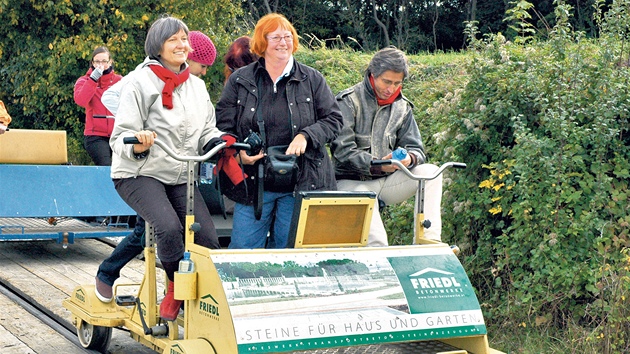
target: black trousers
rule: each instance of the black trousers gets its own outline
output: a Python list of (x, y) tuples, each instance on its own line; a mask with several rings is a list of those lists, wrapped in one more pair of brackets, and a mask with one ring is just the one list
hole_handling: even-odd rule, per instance
[(112, 160), (112, 152), (111, 148), (109, 144), (109, 137), (97, 136), (84, 136), (84, 147), (91, 158), (95, 165), (100, 166), (111, 166)]
[[(115, 179), (114, 184), (117, 191), (123, 200), (132, 208), (149, 224), (153, 226), (156, 239), (158, 257), (164, 263), (178, 262), (183, 256), (184, 250), (184, 230), (187, 198), (186, 194), (187, 184), (171, 185), (164, 184), (152, 177), (140, 176), (136, 178)], [(195, 243), (210, 248), (221, 248), (213, 221), (198, 187), (195, 186), (194, 205), (194, 211), (195, 221), (200, 224), (201, 230), (195, 233)], [(172, 280), (173, 272), (167, 269), (167, 276)]]

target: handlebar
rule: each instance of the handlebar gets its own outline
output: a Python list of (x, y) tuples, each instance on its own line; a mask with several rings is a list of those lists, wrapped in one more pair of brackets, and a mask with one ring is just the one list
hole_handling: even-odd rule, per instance
[(108, 115), (93, 115), (93, 118), (107, 118), (114, 119), (115, 117), (116, 116)]
[(398, 160), (389, 159), (387, 160), (372, 160), (370, 164), (375, 166), (382, 165), (390, 165), (392, 164), (398, 167), (402, 171), (410, 178), (414, 180), (432, 180), (436, 178), (445, 171), (444, 170), (451, 167), (456, 168), (465, 168), (467, 164), (459, 162), (447, 162), (441, 165), (437, 171), (431, 175), (415, 175), (405, 166)]
[[(175, 152), (163, 142), (159, 139), (154, 139), (154, 143), (164, 150), (168, 155), (177, 160), (184, 162), (189, 161), (202, 162), (207, 160), (226, 147), (228, 147), (226, 142), (222, 142), (217, 145), (205, 154), (200, 156), (188, 156), (180, 155)], [(244, 143), (235, 143), (229, 146), (230, 147), (239, 150), (249, 150), (251, 145)], [(138, 144), (140, 143), (137, 138), (133, 137), (127, 137), (123, 138), (123, 144)]]

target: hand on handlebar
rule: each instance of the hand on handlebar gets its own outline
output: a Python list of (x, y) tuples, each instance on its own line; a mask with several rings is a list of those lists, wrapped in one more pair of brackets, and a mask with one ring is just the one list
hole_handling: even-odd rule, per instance
[(157, 139), (157, 134), (152, 131), (143, 130), (138, 132), (133, 135), (139, 142), (138, 144), (134, 144), (133, 148), (134, 154), (140, 154), (150, 149), (150, 148), (154, 143), (156, 137)]
[[(381, 165), (381, 170), (384, 172), (388, 173), (392, 173), (400, 169), (397, 165), (393, 164), (388, 164), (390, 165)], [(404, 159), (400, 160), (399, 160), (404, 166), (408, 166), (411, 164), (412, 160), (409, 154)], [(389, 154), (383, 157), (382, 156), (382, 160), (391, 160), (392, 158), (392, 153), (389, 153)]]

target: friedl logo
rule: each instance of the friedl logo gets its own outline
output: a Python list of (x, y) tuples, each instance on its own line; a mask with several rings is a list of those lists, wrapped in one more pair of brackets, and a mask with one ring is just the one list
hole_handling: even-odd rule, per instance
[(426, 268), (410, 275), (409, 274), (410, 281), (417, 294), (422, 295), (436, 295), (445, 294), (462, 293), (463, 291), (462, 286), (453, 275), (454, 273), (432, 268)]
[(80, 301), (84, 303), (85, 303), (85, 293), (82, 288), (80, 289), (78, 289), (75, 293), (75, 298)]
[(184, 354), (185, 352), (180, 346), (179, 344), (174, 344), (170, 349), (169, 354)]
[(210, 294), (203, 296), (200, 300), (199, 311), (205, 316), (213, 318), (217, 320), (219, 319), (219, 310), (218, 303)]

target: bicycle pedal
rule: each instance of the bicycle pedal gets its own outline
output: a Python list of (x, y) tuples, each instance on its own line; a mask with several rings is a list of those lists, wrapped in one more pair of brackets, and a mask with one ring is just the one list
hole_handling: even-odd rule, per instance
[(121, 295), (115, 297), (116, 304), (119, 306), (135, 306), (136, 304), (136, 297), (132, 295)]

